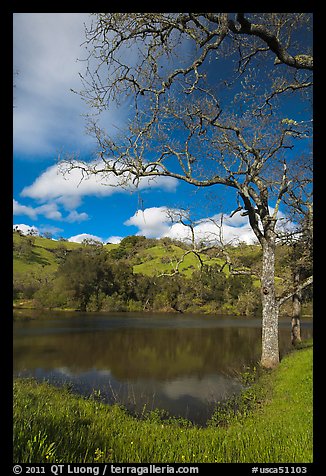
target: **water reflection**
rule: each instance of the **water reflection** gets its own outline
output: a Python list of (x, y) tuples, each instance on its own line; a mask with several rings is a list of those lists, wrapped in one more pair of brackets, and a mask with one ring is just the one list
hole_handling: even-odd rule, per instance
[[(32, 376), (40, 380), (47, 379), (58, 386), (67, 383), (77, 392), (88, 396), (94, 390), (100, 390), (102, 397), (109, 402), (120, 401), (133, 410), (140, 411), (145, 407), (149, 410), (160, 406), (172, 414), (189, 418), (199, 423), (205, 421), (216, 402), (224, 400), (241, 389), (237, 374), (260, 359), (260, 320), (243, 320), (228, 318), (211, 318), (200, 316), (125, 315), (75, 314), (48, 314), (46, 319), (18, 321), (14, 322), (14, 374), (21, 376)], [(283, 353), (289, 346), (289, 323), (285, 323), (284, 327), (280, 325), (280, 348)], [(312, 326), (307, 324), (302, 330), (307, 338), (312, 334)]]

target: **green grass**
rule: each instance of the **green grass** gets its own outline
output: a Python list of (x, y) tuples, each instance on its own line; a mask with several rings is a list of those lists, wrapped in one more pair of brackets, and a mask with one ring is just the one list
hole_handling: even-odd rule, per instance
[[(52, 274), (58, 269), (58, 262), (54, 252), (59, 246), (63, 246), (68, 250), (73, 250), (82, 246), (80, 243), (56, 241), (42, 237), (34, 237), (33, 251), (32, 256), (28, 259), (21, 257), (14, 251), (13, 268), (14, 276), (23, 280), (27, 277), (32, 276), (36, 276), (41, 278)], [(133, 266), (133, 270), (135, 274), (142, 274), (153, 277), (165, 273), (173, 273), (177, 262), (181, 259), (185, 252), (181, 247), (171, 244), (168, 248), (160, 244), (148, 248), (139, 250), (129, 261)], [(193, 272), (200, 269), (200, 262), (197, 256), (193, 253), (188, 253), (179, 267), (180, 273), (187, 277), (191, 277)], [(248, 246), (239, 250), (235, 247), (230, 249), (230, 253), (236, 257), (240, 255), (251, 257), (252, 260), (262, 252), (258, 246)], [(221, 266), (225, 263), (223, 258), (210, 258), (202, 252), (201, 255), (202, 262), (210, 266), (217, 265)], [(13, 233), (13, 242), (17, 245), (27, 238), (16, 233)], [(103, 246), (108, 252), (119, 247), (117, 244), (107, 244)], [(254, 287), (260, 286), (260, 280), (254, 276)], [(230, 271), (226, 265), (223, 271), (228, 276)]]
[(122, 463), (157, 462), (262, 462), (307, 463), (312, 461), (312, 346), (291, 353), (285, 357), (275, 371), (263, 373), (257, 382), (242, 395), (241, 402), (250, 401), (252, 409), (244, 404), (240, 413), (230, 414), (228, 419), (218, 426), (214, 425), (216, 418), (206, 428), (200, 428), (173, 420), (163, 421), (157, 411), (142, 419), (134, 418), (118, 405), (108, 406), (94, 399), (86, 399), (72, 394), (66, 389), (58, 389), (46, 383), (40, 384), (30, 380), (16, 380), (14, 386), (14, 462), (40, 463), (45, 462), (118, 462)]
[[(21, 275), (33, 273), (41, 274), (41, 275), (54, 273), (57, 269), (58, 263), (53, 252), (50, 250), (55, 250), (61, 242), (55, 241), (47, 238), (35, 237), (34, 240), (32, 256), (28, 259), (21, 257), (14, 252), (13, 259), (13, 269), (14, 275)], [(17, 233), (13, 233), (13, 243), (17, 245), (26, 238), (21, 236)], [(65, 247), (70, 250), (78, 248), (81, 245), (77, 243), (64, 242)]]
[[(83, 246), (79, 243), (65, 241), (63, 242), (45, 238), (43, 237), (34, 237), (34, 242), (32, 248), (33, 252), (30, 258), (26, 260), (26, 257), (20, 257), (14, 250), (13, 259), (13, 271), (15, 276), (27, 276), (31, 274), (40, 277), (53, 274), (58, 268), (59, 263), (53, 251), (55, 251), (59, 246), (63, 246), (68, 250), (74, 250)], [(17, 245), (22, 241), (27, 238), (16, 233), (13, 233), (13, 243)], [(109, 251), (117, 247), (119, 245), (111, 244), (103, 245), (105, 250)]]
[[(138, 255), (138, 259), (142, 262), (134, 265), (133, 268), (134, 273), (143, 274), (149, 276), (156, 276), (163, 273), (172, 273), (174, 270), (178, 261), (180, 261), (186, 251), (175, 245), (170, 246), (169, 250), (162, 246), (158, 245), (139, 252)], [(194, 253), (190, 253), (185, 255), (183, 260), (179, 266), (179, 272), (189, 278), (195, 270), (199, 270), (201, 266), (198, 258)], [(201, 258), (203, 263), (211, 266), (217, 264), (222, 265), (224, 261), (219, 258), (208, 258), (205, 254), (201, 253)], [(224, 270), (228, 275), (228, 269)]]

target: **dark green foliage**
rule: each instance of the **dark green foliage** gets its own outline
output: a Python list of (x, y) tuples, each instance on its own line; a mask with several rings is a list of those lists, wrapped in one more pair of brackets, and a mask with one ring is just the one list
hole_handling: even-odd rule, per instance
[(146, 238), (143, 236), (139, 236), (131, 235), (122, 239), (120, 243), (120, 246), (127, 249), (131, 249), (137, 247), (146, 241)]
[(110, 296), (116, 293), (124, 300), (129, 298), (132, 293), (133, 285), (133, 275), (132, 270), (127, 264), (118, 264), (110, 260), (108, 253), (100, 247), (85, 247), (71, 251), (66, 260), (58, 268), (57, 276), (62, 278), (65, 288), (72, 291), (74, 300), (78, 305), (79, 309), (85, 311), (92, 298), (92, 310), (101, 310), (101, 302), (105, 296)]
[(239, 267), (241, 266), (248, 269), (252, 269), (257, 267), (260, 268), (262, 260), (262, 250), (260, 247), (253, 245), (248, 245), (243, 243), (235, 247), (230, 249), (230, 254), (232, 258), (233, 264), (234, 266)]
[(204, 266), (202, 270), (193, 273), (192, 279), (193, 287), (196, 293), (196, 295), (200, 300), (204, 302), (211, 301), (216, 301), (222, 305), (225, 301), (226, 295), (225, 293), (227, 284), (229, 279), (225, 273), (221, 272), (219, 266)]
[(90, 310), (100, 310), (125, 311), (136, 309), (141, 310), (167, 310), (180, 312), (195, 311), (199, 306), (207, 305), (207, 312), (213, 312), (222, 308), (225, 303), (232, 305), (236, 304), (239, 296), (252, 288), (252, 280), (250, 276), (226, 276), (218, 266), (204, 266), (201, 271), (194, 271), (191, 278), (187, 278), (181, 275), (172, 276), (162, 276), (155, 279), (139, 274), (134, 274), (131, 266), (127, 261), (112, 259), (112, 252), (108, 253), (102, 248), (94, 247), (84, 247), (70, 252), (59, 266), (56, 276), (51, 285), (44, 286), (34, 297), (46, 307), (61, 306), (74, 306), (83, 311)]
[(110, 252), (111, 258), (116, 260), (120, 260), (124, 259), (128, 257), (128, 251), (124, 248), (120, 246), (119, 247), (111, 250)]
[(64, 262), (69, 252), (69, 251), (65, 245), (64, 242), (59, 242), (57, 246), (57, 247), (50, 251), (55, 255), (56, 261), (60, 264)]
[(233, 275), (229, 276), (228, 280), (228, 284), (227, 287), (229, 295), (233, 303), (238, 299), (239, 295), (244, 293), (252, 289), (252, 276), (248, 274), (244, 274), (246, 275)]
[(39, 289), (40, 285), (36, 280), (31, 277), (27, 280), (25, 276), (15, 275), (13, 282), (13, 299), (20, 299), (24, 298), (28, 299), (32, 299), (35, 293)]

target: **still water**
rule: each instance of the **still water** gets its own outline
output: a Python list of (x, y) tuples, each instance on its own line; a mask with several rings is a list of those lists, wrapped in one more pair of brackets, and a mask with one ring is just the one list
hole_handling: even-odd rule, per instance
[[(204, 424), (210, 416), (216, 404), (239, 392), (243, 388), (238, 375), (259, 361), (261, 348), (261, 325), (259, 319), (177, 315), (142, 314), (138, 313), (120, 314), (50, 312), (37, 314), (31, 311), (21, 311), (27, 319), (14, 321), (14, 376), (33, 377), (40, 381), (46, 380), (55, 385), (68, 384), (74, 392), (87, 396), (96, 391), (106, 402), (123, 404), (131, 411), (140, 413), (158, 408), (165, 410), (171, 415), (187, 418), (199, 424)], [(290, 320), (280, 321), (280, 349), (282, 355), (290, 346)], [(304, 338), (312, 336), (312, 319), (302, 323), (302, 333)]]

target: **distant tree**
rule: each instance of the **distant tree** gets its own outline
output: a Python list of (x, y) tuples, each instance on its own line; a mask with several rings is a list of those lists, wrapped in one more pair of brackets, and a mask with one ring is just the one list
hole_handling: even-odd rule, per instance
[(152, 240), (148, 240), (145, 236), (132, 235), (126, 237), (122, 239), (119, 246), (125, 250), (127, 254), (131, 254), (142, 249), (144, 249), (148, 247), (151, 241)]
[(143, 310), (148, 310), (152, 308), (155, 292), (155, 285), (152, 278), (145, 275), (139, 274), (135, 276), (135, 282), (134, 289), (135, 297), (138, 301), (142, 303)]
[(121, 260), (126, 258), (129, 256), (129, 252), (123, 247), (121, 247), (120, 244), (117, 248), (113, 248), (113, 249), (109, 251), (110, 255), (112, 259)]
[(90, 302), (92, 301), (92, 310), (100, 310), (102, 296), (110, 296), (116, 293), (121, 299), (126, 301), (130, 298), (134, 298), (134, 281), (132, 269), (128, 264), (117, 263), (111, 260), (109, 254), (101, 247), (88, 246), (73, 250), (67, 255), (65, 260), (59, 266), (57, 276), (62, 282), (65, 289), (73, 292), (73, 296), (81, 311), (86, 311)]
[[(311, 156), (306, 156), (297, 160), (297, 179), (294, 180), (285, 201), (292, 219), (296, 221), (299, 225), (293, 230), (280, 232), (278, 237), (281, 243), (285, 244), (290, 250), (288, 261), (288, 265), (291, 270), (291, 284), (292, 292), (288, 292), (280, 298), (279, 303), (281, 305), (288, 300), (292, 298), (291, 335), (292, 344), (295, 345), (301, 342), (301, 328), (300, 323), (303, 295), (307, 287), (312, 284), (313, 266), (313, 204), (312, 200), (313, 186), (313, 175), (312, 160)], [(304, 176), (304, 181), (300, 178)]]
[(74, 297), (79, 306), (81, 311), (86, 311), (88, 302), (93, 294), (98, 299), (100, 291), (111, 292), (114, 290), (114, 281), (111, 269), (107, 264), (107, 257), (106, 253), (100, 252), (91, 252), (86, 248), (81, 248), (72, 251), (67, 257), (65, 261), (58, 267), (58, 276), (62, 277), (65, 284), (66, 288), (74, 292)]
[(28, 231), (26, 235), (28, 236), (35, 237), (39, 235), (38, 231), (34, 228), (32, 226)]
[(44, 232), (43, 233), (43, 237), (48, 239), (52, 239), (53, 238), (53, 234), (51, 232), (47, 231), (46, 231)]
[(109, 260), (108, 261), (113, 278), (114, 288), (121, 298), (125, 301), (135, 298), (135, 275), (134, 277), (132, 266), (127, 263), (128, 262), (119, 263)]
[(93, 246), (102, 247), (103, 245), (103, 243), (99, 240), (92, 238), (84, 238), (82, 241), (82, 245), (85, 246)]
[(66, 258), (69, 252), (66, 246), (64, 241), (59, 241), (57, 245), (52, 251), (56, 257), (56, 258), (59, 263), (63, 262)]
[(35, 280), (33, 276), (29, 276), (27, 277), (21, 273), (15, 273), (13, 281), (13, 299), (32, 299), (36, 291), (40, 288), (40, 283)]
[(17, 225), (13, 227), (13, 232), (16, 233), (20, 235), (22, 235), (22, 233), (18, 226), (19, 225)]
[(195, 294), (203, 303), (211, 301), (215, 301), (221, 309), (228, 297), (226, 293), (227, 278), (224, 272), (221, 272), (220, 267), (215, 265), (209, 266), (205, 265), (200, 271), (195, 271), (192, 276), (192, 284), (195, 290)]
[(125, 248), (132, 248), (139, 245), (139, 244), (144, 242), (146, 239), (146, 237), (145, 236), (141, 236), (131, 235), (126, 237), (121, 240), (120, 245), (121, 246)]

